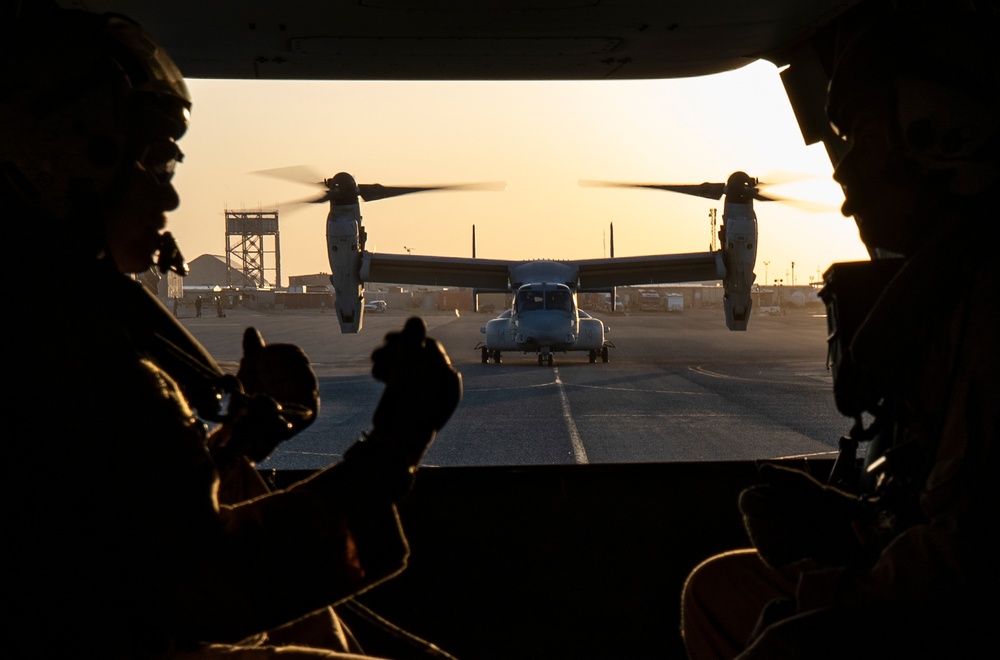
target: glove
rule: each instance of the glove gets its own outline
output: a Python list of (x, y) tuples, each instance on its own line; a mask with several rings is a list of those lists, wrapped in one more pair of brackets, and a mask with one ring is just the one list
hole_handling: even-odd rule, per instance
[(426, 326), (421, 318), (409, 318), (401, 331), (386, 335), (384, 344), (372, 353), (372, 376), (387, 385), (373, 414), (373, 436), (389, 436), (398, 446), (409, 465), (416, 466), (434, 435), (449, 419), (462, 397), (462, 377), (453, 367), (443, 347), (435, 340), (426, 336)]
[(811, 560), (823, 565), (846, 565), (859, 559), (862, 555), (863, 547), (854, 529), (854, 523), (861, 518), (863, 511), (861, 503), (849, 494), (822, 484), (805, 472), (771, 464), (763, 464), (760, 469), (762, 483), (749, 487), (740, 493), (739, 506), (748, 535), (764, 562), (776, 570), (800, 560)]
[(297, 428), (303, 428), (313, 421), (319, 410), (318, 381), (306, 355), (299, 346), (291, 344), (266, 345), (258, 330), (251, 327), (246, 329), (243, 339), (244, 356), (241, 360), (237, 376), (248, 396), (266, 395), (278, 402)]
[(243, 339), (243, 354), (237, 374), (245, 396), (244, 404), (231, 424), (231, 437), (225, 442), (226, 454), (243, 454), (252, 461), (259, 462), (268, 456), (278, 444), (310, 425), (315, 419), (319, 410), (318, 381), (304, 352), (297, 346), (290, 344), (266, 345), (259, 332), (251, 327), (245, 331)]

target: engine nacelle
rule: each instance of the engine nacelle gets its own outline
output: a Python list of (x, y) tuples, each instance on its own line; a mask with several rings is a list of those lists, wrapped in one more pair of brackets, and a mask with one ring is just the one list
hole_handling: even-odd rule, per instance
[(489, 320), (483, 330), (486, 337), (485, 340), (487, 350), (499, 350), (503, 351), (512, 350), (522, 350), (522, 346), (516, 342), (516, 333), (509, 315)]
[(724, 268), (723, 285), (725, 293), (724, 304), (727, 327), (735, 331), (745, 331), (750, 317), (752, 306), (752, 286), (755, 279), (754, 271), (757, 249), (757, 219), (750, 200), (746, 202), (727, 202), (725, 207), (724, 224), (720, 235)]
[(360, 213), (357, 205), (345, 205), (354, 208), (332, 207), (327, 220), (327, 239), (328, 257), (332, 272), (330, 280), (334, 288), (334, 307), (342, 333), (356, 333), (361, 330), (363, 318), (363, 289), (360, 273), (363, 244), (363, 234), (359, 228)]
[(593, 318), (579, 318), (579, 333), (577, 339), (576, 348), (580, 350), (590, 350), (601, 349), (604, 345), (605, 338), (604, 331), (605, 327), (603, 321)]

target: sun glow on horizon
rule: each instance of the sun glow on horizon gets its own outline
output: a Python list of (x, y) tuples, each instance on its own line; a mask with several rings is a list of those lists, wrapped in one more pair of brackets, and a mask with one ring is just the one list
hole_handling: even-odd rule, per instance
[(383, 82), (189, 81), (194, 100), (192, 125), (180, 144), (187, 156), (175, 179), (182, 203), (168, 221), (187, 257), (225, 253), (224, 210), (280, 208), (281, 272), (286, 276), (330, 271), (324, 246), (326, 204), (286, 204), (322, 193), (320, 187), (248, 174), (253, 171), (304, 164), (328, 177), (347, 170), (361, 183), (419, 185), (506, 181), (504, 192), (429, 192), (361, 204), (369, 245), (385, 252), (448, 256), (471, 256), (472, 226), (476, 225), (479, 258), (589, 258), (606, 256), (608, 225), (615, 223), (615, 256), (705, 251), (711, 240), (709, 213), (715, 207), (722, 222), (722, 202), (659, 191), (585, 188), (577, 183), (582, 179), (641, 182), (694, 183), (722, 181), (739, 169), (769, 184), (768, 176), (794, 173), (802, 179), (766, 189), (765, 193), (807, 199), (829, 207), (819, 214), (776, 202), (754, 204), (759, 220), (758, 281), (764, 281), (762, 260), (769, 260), (772, 277), (777, 265), (795, 262), (808, 274), (835, 261), (867, 258), (853, 223), (836, 210), (843, 199), (822, 145), (804, 145), (774, 66), (762, 61), (738, 70), (701, 78), (650, 81), (520, 82)]

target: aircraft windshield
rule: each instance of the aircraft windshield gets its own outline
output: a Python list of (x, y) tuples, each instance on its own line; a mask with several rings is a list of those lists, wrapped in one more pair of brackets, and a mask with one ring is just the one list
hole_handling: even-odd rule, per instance
[(517, 293), (517, 310), (522, 313), (530, 311), (545, 310), (554, 310), (572, 312), (572, 295), (570, 291), (564, 289), (550, 290), (539, 290), (523, 289)]
[(545, 293), (545, 308), (551, 310), (556, 310), (568, 312), (572, 312), (572, 302), (570, 292), (565, 290), (557, 290), (555, 291), (549, 291)]
[(535, 311), (544, 309), (544, 296), (543, 292), (523, 289), (517, 293), (517, 308), (518, 312), (522, 312)]

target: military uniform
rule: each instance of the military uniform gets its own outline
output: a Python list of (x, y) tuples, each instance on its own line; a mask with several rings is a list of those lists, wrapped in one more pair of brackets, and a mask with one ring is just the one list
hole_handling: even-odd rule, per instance
[[(925, 250), (910, 258), (889, 285), (850, 346), (855, 360), (878, 378), (892, 422), (882, 430), (877, 452), (889, 459), (857, 531), (868, 545), (870, 561), (848, 566), (824, 566), (808, 561), (776, 570), (765, 565), (753, 551), (719, 556), (697, 569), (684, 593), (685, 639), (692, 657), (735, 657), (753, 633), (760, 605), (776, 599), (786, 618), (757, 641), (741, 658), (786, 657), (960, 657), (992, 642), (992, 627), (998, 615), (1000, 536), (1000, 409), (997, 405), (1000, 346), (997, 339), (1000, 317), (993, 290), (1000, 274), (997, 262), (972, 255), (965, 234), (955, 227), (936, 237)], [(727, 591), (732, 597), (719, 606)]]
[(19, 644), (17, 657), (53, 657), (95, 653), (103, 657), (160, 657), (206, 641), (231, 643), (326, 607), (398, 573), (404, 567), (408, 549), (393, 504), (412, 478), (407, 465), (375, 464), (362, 456), (334, 465), (288, 488), (241, 503), (220, 506), (216, 496), (220, 477), (208, 449), (204, 424), (197, 419), (177, 382), (160, 367), (140, 341), (145, 331), (129, 325), (129, 312), (146, 293), (139, 284), (98, 262), (73, 273), (90, 285), (86, 296), (72, 295), (32, 315), (7, 372), (15, 386), (5, 405), (14, 425), (8, 457), (12, 477), (5, 480), (4, 513), (10, 571), (4, 591), (16, 609), (7, 620), (6, 649)]

